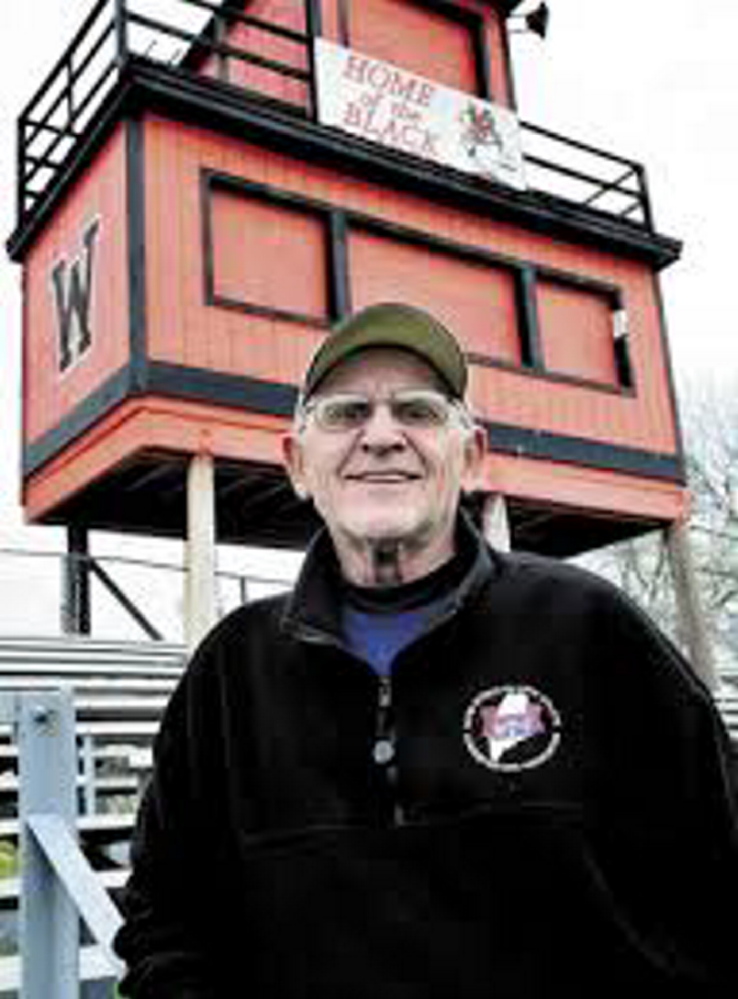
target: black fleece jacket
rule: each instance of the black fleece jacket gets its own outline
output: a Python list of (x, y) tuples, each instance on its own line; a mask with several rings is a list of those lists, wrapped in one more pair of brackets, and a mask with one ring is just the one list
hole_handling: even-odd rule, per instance
[(453, 609), (399, 656), (389, 684), (345, 650), (338, 626), (342, 588), (329, 539), (321, 534), (309, 554), (294, 594), (248, 604), (224, 619), (202, 643), (169, 705), (155, 746), (155, 772), (140, 811), (118, 951), (129, 965), (123, 994), (140, 999), (528, 999), (556, 996), (645, 996), (649, 999), (737, 995), (738, 963), (732, 954), (732, 909), (738, 896), (738, 824), (728, 742), (709, 695), (671, 645), (639, 611), (609, 585), (570, 566), (518, 554), (493, 554), (467, 525), (461, 528), (468, 566)]

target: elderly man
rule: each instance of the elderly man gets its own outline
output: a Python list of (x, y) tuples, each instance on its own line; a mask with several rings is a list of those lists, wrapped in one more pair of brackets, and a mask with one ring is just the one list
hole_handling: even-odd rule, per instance
[(118, 949), (129, 965), (122, 993), (140, 999), (531, 999), (539, 997), (692, 997), (736, 994), (727, 907), (738, 898), (736, 812), (726, 739), (708, 694), (662, 635), (606, 583), (566, 565), (490, 550), (459, 506), (461, 491), (474, 486), (485, 443), (463, 400), (468, 372), (453, 335), (427, 313), (405, 305), (380, 303), (342, 322), (323, 343), (307, 372), (283, 456), (295, 490), (313, 503), (326, 525), (309, 550), (294, 593), (245, 605), (223, 620), (201, 644), (166, 712), (157, 742), (155, 773), (142, 805)]

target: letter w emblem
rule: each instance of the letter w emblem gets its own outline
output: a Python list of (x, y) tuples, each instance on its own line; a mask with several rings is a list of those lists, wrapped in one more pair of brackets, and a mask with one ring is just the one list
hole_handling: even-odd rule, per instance
[(100, 225), (100, 219), (94, 219), (83, 234), (83, 248), (81, 254), (70, 263), (63, 259), (54, 266), (51, 275), (56, 307), (59, 351), (59, 370), (63, 372), (82, 356), (92, 343), (92, 331), (90, 323), (90, 312), (95, 244)]

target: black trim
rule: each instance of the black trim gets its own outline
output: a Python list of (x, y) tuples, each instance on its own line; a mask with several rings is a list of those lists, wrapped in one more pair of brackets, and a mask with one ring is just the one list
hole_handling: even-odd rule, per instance
[[(682, 455), (671, 455), (493, 422), (483, 421), (492, 451), (573, 464), (682, 483), (685, 479)], [(151, 394), (237, 408), (286, 418), (292, 415), (298, 392), (296, 386), (164, 362), (153, 362), (147, 368), (146, 391)], [(131, 394), (130, 371), (125, 367), (84, 400), (55, 428), (24, 449), (23, 473), (27, 477)]]
[[(495, 451), (576, 464), (656, 478), (683, 481), (682, 462), (674, 456), (574, 437), (483, 421), (491, 448)], [(237, 407), (288, 418), (292, 415), (298, 392), (295, 386), (155, 361), (150, 367), (148, 386), (150, 392), (197, 401)]]
[(323, 28), (322, 5), (321, 0), (305, 0), (305, 18), (306, 32), (310, 38), (322, 37), (323, 33)]
[(322, 7), (322, 0), (304, 0), (305, 20), (306, 33), (308, 37), (307, 48), (307, 58), (310, 78), (309, 87), (309, 101), (313, 116), (317, 118), (318, 110), (317, 85), (317, 76), (315, 60), (315, 49), (314, 40), (323, 35)]
[(85, 432), (93, 425), (132, 394), (132, 374), (130, 365), (126, 365), (117, 371), (70, 410), (59, 423), (34, 441), (23, 447), (23, 476), (30, 475)]
[(475, 364), (479, 366), (507, 371), (524, 376), (529, 379), (537, 379), (597, 392), (601, 394), (632, 398), (636, 398), (636, 393), (633, 389), (611, 383), (607, 383), (580, 376), (557, 371), (538, 368), (522, 368), (505, 360), (492, 359), (474, 352), (466, 352), (465, 356), (469, 364)]
[(477, 85), (477, 95), (484, 100), (492, 102), (496, 100), (492, 86), (491, 67), (492, 55), (489, 44), (487, 30), (487, 23), (484, 18), (480, 16), (472, 35), (473, 55), (475, 66), (475, 73)]
[(632, 391), (635, 395), (635, 381), (630, 352), (629, 341), (627, 335), (614, 338), (614, 346), (616, 370), (619, 384), (625, 389)]
[(499, 25), (499, 31), (502, 38), (503, 55), (507, 89), (508, 93), (507, 105), (516, 113), (518, 108), (517, 96), (512, 64), (512, 55), (510, 47), (510, 39), (505, 18), (502, 16), (502, 12), (498, 9)]
[(541, 372), (545, 371), (545, 360), (542, 352), (538, 311), (537, 307), (536, 270), (528, 265), (517, 270), (515, 285), (516, 302), (521, 350), (521, 363), (526, 369)]
[(335, 211), (330, 214), (329, 228), (330, 284), (329, 288), (331, 316), (334, 321), (352, 312), (349, 260), (348, 251), (348, 229), (346, 213), (342, 211)]
[(144, 382), (147, 357), (146, 263), (144, 130), (140, 117), (126, 120), (126, 184), (128, 231), (129, 325), (130, 357), (132, 383), (135, 388), (141, 388)]
[(550, 267), (531, 263), (536, 272), (538, 278), (553, 284), (558, 284), (565, 287), (591, 293), (607, 300), (612, 311), (623, 307), (623, 295), (620, 287), (611, 283), (591, 278), (587, 276)]
[(192, 367), (166, 362), (152, 362), (148, 367), (147, 392), (201, 402), (234, 407), (275, 416), (290, 417), (294, 410), (298, 393), (296, 386), (262, 380), (250, 377)]
[(336, 0), (337, 6), (337, 36), (339, 44), (345, 47), (350, 47), (349, 13), (348, 6), (349, 0)]
[(491, 450), (523, 457), (550, 460), (670, 481), (685, 482), (685, 470), (680, 456), (649, 451), (576, 437), (494, 423), (483, 423), (486, 429)]

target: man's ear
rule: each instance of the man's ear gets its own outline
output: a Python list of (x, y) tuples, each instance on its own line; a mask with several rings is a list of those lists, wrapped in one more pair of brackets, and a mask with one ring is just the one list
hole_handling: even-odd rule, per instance
[(487, 434), (483, 427), (475, 423), (465, 443), (464, 458), (464, 466), (462, 474), (462, 490), (467, 493), (475, 491), (479, 485), (484, 458), (487, 448)]
[(304, 463), (302, 446), (298, 436), (292, 431), (288, 431), (282, 438), (281, 442), (283, 463), (294, 491), (298, 498), (307, 499), (309, 495), (304, 476)]

